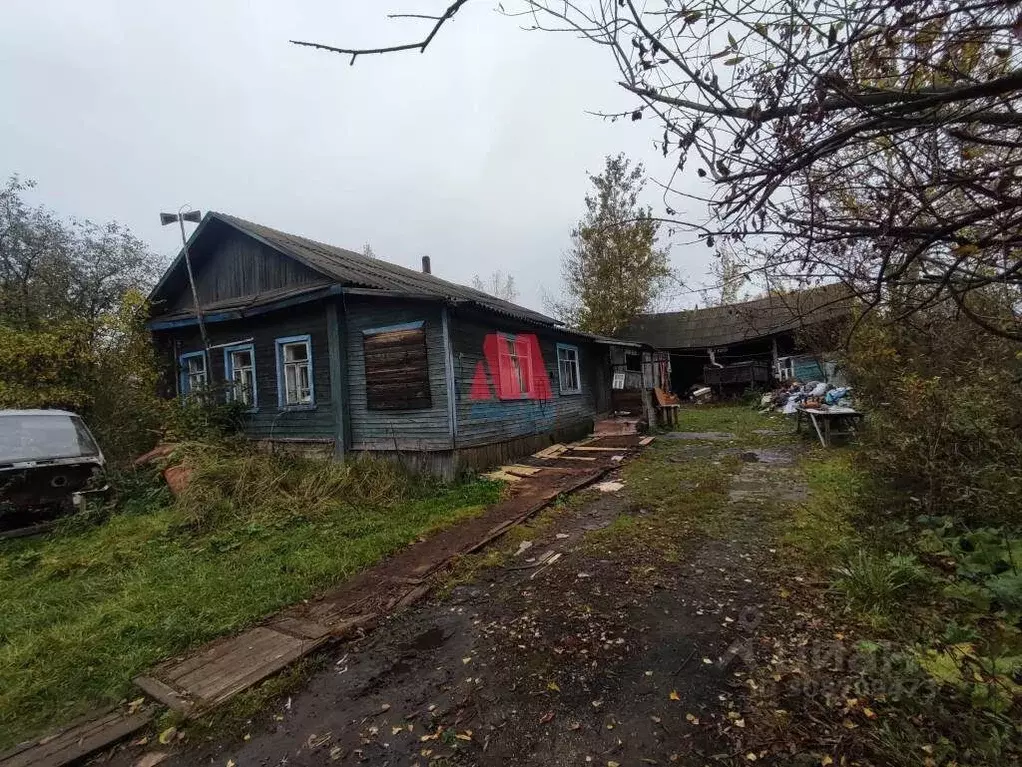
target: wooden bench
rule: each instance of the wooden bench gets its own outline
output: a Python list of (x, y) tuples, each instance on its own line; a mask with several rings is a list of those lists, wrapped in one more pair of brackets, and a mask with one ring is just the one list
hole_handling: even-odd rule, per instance
[(654, 391), (655, 402), (658, 412), (658, 421), (665, 426), (674, 426), (678, 425), (681, 406), (680, 400), (676, 394), (667, 391), (655, 386)]

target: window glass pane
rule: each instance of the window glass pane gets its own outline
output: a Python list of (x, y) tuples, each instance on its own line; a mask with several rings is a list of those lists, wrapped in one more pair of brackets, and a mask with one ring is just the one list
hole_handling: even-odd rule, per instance
[(304, 343), (297, 343), (295, 344), (286, 344), (284, 348), (284, 356), (286, 362), (303, 361), (308, 359), (308, 346)]
[(67, 458), (96, 455), (99, 451), (79, 418), (63, 415), (14, 415), (0, 417), (0, 463), (6, 463), (35, 460)]
[(571, 347), (558, 347), (558, 355), (560, 384), (562, 392), (576, 392), (580, 390), (578, 357), (578, 353), (576, 349)]
[(288, 404), (295, 404), (297, 401), (297, 368), (292, 365), (286, 365), (285, 371), (286, 400)]
[(186, 357), (182, 360), (183, 384), (182, 382), (183, 393), (189, 393), (195, 390), (203, 388), (206, 383), (206, 361), (204, 353)]
[(242, 351), (237, 351), (232, 353), (232, 366), (235, 368), (249, 367), (252, 365), (251, 354), (250, 350), (244, 350)]
[(251, 405), (253, 401), (254, 383), (254, 373), (251, 367), (243, 368), (235, 367), (232, 371), (232, 380), (234, 385), (233, 394), (234, 398), (242, 403)]
[(304, 341), (283, 344), (279, 347), (281, 356), (280, 362), (283, 369), (283, 390), (282, 395), (283, 404), (287, 406), (306, 404), (312, 404), (311, 369), (311, 351), (309, 342)]

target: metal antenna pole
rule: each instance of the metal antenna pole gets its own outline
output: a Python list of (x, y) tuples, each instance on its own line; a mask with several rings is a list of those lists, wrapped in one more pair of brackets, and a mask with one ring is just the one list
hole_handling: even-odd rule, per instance
[(205, 326), (204, 319), (195, 283), (188, 247), (187, 237), (185, 232), (183, 211), (189, 205), (183, 205), (178, 212), (177, 219), (179, 224), (183, 248), (183, 253), (197, 320), (206, 357), (206, 366), (211, 365), (210, 354), (210, 346)]

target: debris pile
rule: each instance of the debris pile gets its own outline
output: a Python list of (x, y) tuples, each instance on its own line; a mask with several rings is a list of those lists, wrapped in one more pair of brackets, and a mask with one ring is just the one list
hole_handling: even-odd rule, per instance
[(830, 407), (851, 407), (851, 387), (837, 387), (829, 383), (817, 381), (801, 382), (796, 380), (785, 386), (763, 395), (761, 399), (761, 412), (780, 411), (787, 415), (794, 414), (798, 407), (826, 410)]

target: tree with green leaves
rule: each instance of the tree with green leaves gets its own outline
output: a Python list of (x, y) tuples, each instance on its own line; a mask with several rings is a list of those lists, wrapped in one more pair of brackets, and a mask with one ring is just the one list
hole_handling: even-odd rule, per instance
[(162, 266), (161, 259), (126, 228), (115, 223), (101, 225), (86, 221), (65, 220), (43, 206), (33, 207), (23, 197), (34, 184), (12, 176), (0, 192), (0, 408), (69, 408), (86, 416), (107, 454), (115, 460), (130, 457), (149, 448), (166, 409), (155, 393), (156, 363), (146, 324), (148, 307), (144, 298)]
[(639, 203), (639, 197), (645, 183), (645, 172), (641, 162), (634, 165), (622, 154), (607, 157), (603, 172), (597, 175), (588, 174), (594, 190), (585, 196), (586, 213), (572, 232), (572, 248), (562, 258), (562, 277), (566, 297), (553, 303), (552, 310), (566, 323), (584, 330), (613, 335), (638, 315), (652, 309), (664, 295), (670, 283), (671, 272), (667, 251), (658, 247), (657, 240), (659, 225), (650, 208)]

